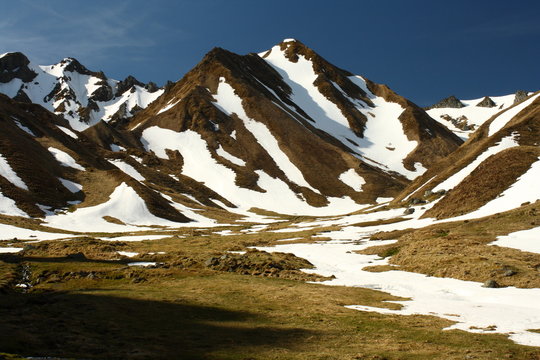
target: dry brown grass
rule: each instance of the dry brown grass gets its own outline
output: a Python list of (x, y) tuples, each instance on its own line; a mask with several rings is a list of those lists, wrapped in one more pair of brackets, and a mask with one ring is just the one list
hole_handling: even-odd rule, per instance
[[(34, 287), (27, 295), (11, 293), (0, 297), (0, 333), (11, 335), (7, 338), (0, 336), (0, 347), (7, 352), (30, 355), (88, 358), (158, 359), (163, 358), (224, 359), (439, 359), (462, 359), (467, 356), (488, 360), (501, 354), (516, 359), (534, 359), (540, 352), (514, 344), (503, 335), (483, 335), (440, 330), (450, 325), (449, 321), (427, 316), (390, 316), (345, 309), (343, 305), (359, 304), (397, 309), (399, 305), (384, 302), (398, 299), (387, 294), (367, 289), (321, 286), (297, 280), (316, 280), (311, 276), (299, 276), (295, 269), (310, 266), (303, 260), (284, 254), (267, 255), (253, 250), (245, 257), (227, 252), (248, 247), (270, 245), (293, 234), (265, 232), (219, 236), (213, 232), (229, 229), (238, 231), (241, 227), (224, 227), (213, 229), (187, 228), (169, 232), (171, 236), (162, 240), (134, 242), (106, 242), (88, 238), (69, 241), (48, 241), (34, 244), (22, 253), (20, 261), (30, 269)], [(434, 228), (424, 232), (402, 231), (400, 242), (378, 252), (382, 255), (395, 258), (424, 241), (452, 236), (467, 235), (484, 231), (500, 231), (505, 226), (511, 230), (523, 226), (515, 220), (532, 221), (520, 213), (498, 219), (501, 228), (493, 229), (484, 221), (444, 225), (444, 232)], [(128, 261), (154, 261), (163, 264), (151, 269), (126, 267)], [(294, 232), (308, 241), (319, 229)], [(8, 275), (15, 264), (0, 261), (0, 270)], [(128, 259), (117, 254), (117, 250), (139, 252), (137, 256)], [(265, 274), (259, 270), (277, 266), (283, 269)], [(221, 259), (213, 265), (206, 262), (212, 258)], [(284, 226), (288, 226), (300, 220), (292, 218)], [(482, 232), (477, 239), (487, 240)], [(532, 211), (533, 205), (520, 210)]]
[[(346, 309), (342, 305), (357, 304), (395, 308), (400, 306), (384, 302), (399, 299), (380, 292), (367, 289), (323, 286), (294, 281), (201, 270), (197, 271), (179, 268), (127, 269), (121, 264), (85, 261), (28, 260), (34, 274), (47, 274), (54, 280), (40, 282), (29, 294), (12, 294), (0, 297), (0, 333), (9, 335), (0, 337), (0, 346), (5, 351), (24, 355), (84, 358), (161, 359), (181, 358), (192, 359), (421, 359), (462, 359), (468, 355), (478, 359), (491, 359), (500, 355), (517, 359), (533, 359), (540, 354), (534, 349), (513, 344), (503, 335), (481, 335), (440, 329), (450, 325), (450, 321), (428, 316), (389, 316)], [(93, 271), (98, 276), (87, 276)], [(56, 276), (67, 273), (72, 276)]]
[(514, 183), (518, 178), (530, 168), (531, 164), (535, 162), (540, 154), (540, 148), (523, 146), (502, 151), (490, 157), (483, 162), (469, 175), (429, 210), (422, 216), (427, 217), (446, 218), (461, 215), (475, 210), (479, 208), (495, 198)]
[[(533, 204), (527, 205), (513, 211), (476, 220), (453, 222), (435, 225), (420, 229), (376, 234), (373, 238), (382, 239), (399, 239), (398, 243), (366, 249), (365, 253), (383, 255), (391, 250), (394, 254), (390, 260), (391, 264), (398, 265), (401, 270), (416, 272), (441, 277), (450, 277), (465, 280), (484, 282), (491, 279), (496, 281), (502, 286), (512, 286), (528, 288), (540, 287), (540, 254), (523, 252), (518, 250), (487, 245), (499, 236), (540, 225), (540, 202)], [(510, 275), (510, 271), (515, 273)]]

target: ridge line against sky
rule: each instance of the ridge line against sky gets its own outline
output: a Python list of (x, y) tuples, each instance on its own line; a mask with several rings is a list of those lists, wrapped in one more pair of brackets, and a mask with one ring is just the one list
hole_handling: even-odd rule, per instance
[(65, 57), (74, 57), (91, 70), (102, 70), (111, 78), (122, 79), (131, 74), (144, 82), (153, 81), (163, 85), (167, 80), (176, 81), (199, 62), (211, 48), (218, 46), (240, 54), (264, 51), (285, 38), (297, 38), (337, 66), (380, 83), (388, 84), (394, 90), (422, 106), (426, 106), (452, 94), (464, 99), (508, 94), (520, 89), (534, 91), (539, 89), (540, 77), (536, 64), (540, 54), (540, 23), (537, 19), (540, 9), (540, 3), (532, 0), (523, 0), (515, 4), (504, 1), (473, 1), (456, 0), (451, 3), (420, 0), (408, 1), (389, 0), (384, 2), (338, 0), (330, 5), (326, 0), (255, 2), (240, 0), (175, 1), (161, 0), (146, 2), (141, 0), (95, 1), (91, 3), (65, 0), (21, 0), (4, 7), (0, 23), (0, 52), (22, 51), (32, 60), (44, 65), (55, 63)]

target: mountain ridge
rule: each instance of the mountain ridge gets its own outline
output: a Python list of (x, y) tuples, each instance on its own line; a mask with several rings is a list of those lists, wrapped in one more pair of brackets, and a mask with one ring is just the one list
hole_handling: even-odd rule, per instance
[[(103, 164), (96, 174), (88, 177), (86, 167), (93, 168), (92, 164), (83, 165), (84, 171), (70, 179), (84, 183), (78, 197), (82, 203), (72, 206), (75, 210), (105, 204), (108, 196), (124, 183), (148, 201), (150, 211), (166, 219), (188, 220), (178, 215), (183, 211), (193, 214), (193, 207), (203, 211), (226, 211), (246, 216), (256, 208), (266, 211), (296, 214), (330, 214), (351, 212), (384, 198), (398, 197), (411, 181), (442, 161), (462, 145), (462, 140), (415, 104), (395, 93), (388, 87), (336, 67), (298, 40), (287, 39), (265, 52), (238, 55), (221, 48), (214, 48), (178, 82), (170, 84), (151, 102), (133, 106), (137, 110), (130, 117), (94, 119), (93, 126), (73, 125), (74, 117), (55, 125), (71, 141), (92, 143), (93, 156)], [(75, 59), (66, 59), (55, 66), (40, 67), (43, 71), (106, 78), (104, 74), (91, 72)], [(88, 92), (87, 104), (115, 96), (113, 89), (102, 84)], [(111, 83), (118, 92), (142, 92), (141, 83), (131, 76), (124, 81)], [(86, 196), (86, 188), (93, 189), (101, 176), (112, 176), (103, 195)], [(153, 195), (152, 191), (161, 194), (159, 202)], [(26, 62), (27, 58), (20, 54), (18, 61)], [(62, 207), (50, 201), (48, 206)], [(73, 161), (79, 161), (75, 151)]]

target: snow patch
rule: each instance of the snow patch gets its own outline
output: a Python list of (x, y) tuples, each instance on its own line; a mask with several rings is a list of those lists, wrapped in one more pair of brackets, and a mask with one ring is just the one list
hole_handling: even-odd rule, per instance
[(115, 152), (119, 152), (127, 150), (123, 147), (115, 144), (110, 144), (110, 147), (111, 151)]
[(23, 250), (25, 248), (9, 247), (0, 247), (0, 254), (3, 253), (17, 253)]
[(237, 165), (241, 166), (245, 166), (247, 164), (243, 160), (227, 152), (223, 149), (221, 145), (220, 145), (216, 151), (217, 154), (222, 157)]
[(74, 132), (67, 128), (59, 125), (56, 125), (58, 129), (59, 129), (66, 134), (71, 137), (75, 139), (78, 139), (78, 135), (74, 133)]
[(162, 113), (167, 111), (172, 108), (182, 100), (180, 99), (176, 100), (178, 101), (173, 102), (172, 98), (167, 104), (167, 105), (159, 110), (156, 115), (158, 115)]
[(29, 190), (27, 186), (24, 182), (13, 170), (9, 164), (4, 156), (0, 155), (0, 175), (7, 179), (10, 182), (14, 185), (20, 188), (25, 190)]
[(136, 252), (121, 251), (117, 251), (118, 254), (124, 256), (129, 257), (133, 257), (138, 255), (140, 253)]
[(126, 265), (131, 266), (148, 267), (153, 267), (157, 265), (157, 263), (155, 262), (131, 262)]
[(358, 192), (362, 191), (362, 187), (365, 183), (365, 180), (353, 169), (349, 169), (343, 173), (339, 176), (339, 180), (350, 187), (354, 190)]
[(79, 184), (62, 178), (58, 178), (62, 185), (71, 192), (74, 193), (76, 193), (82, 190), (82, 185)]
[[(98, 229), (101, 232), (115, 232), (141, 230), (140, 226), (148, 226), (152, 225), (165, 226), (180, 226), (181, 224), (164, 219), (158, 217), (149, 212), (145, 202), (136, 192), (133, 188), (129, 187), (126, 183), (121, 183), (113, 192), (110, 196), (107, 202), (91, 207), (78, 208), (73, 212), (49, 216), (46, 217), (46, 221), (50, 226), (62, 229), (85, 232), (92, 232)], [(103, 219), (104, 216), (111, 216), (125, 223), (127, 225), (122, 225), (111, 223)]]
[(84, 171), (86, 170), (74, 160), (70, 155), (63, 151), (53, 147), (49, 147), (48, 150), (62, 166), (69, 167), (79, 170)]
[(52, 240), (72, 237), (73, 235), (69, 234), (55, 233), (31, 230), (23, 228), (16, 227), (11, 225), (4, 224), (0, 224), (0, 240), (8, 240), (17, 239), (21, 240), (25, 239), (40, 240)]
[(139, 181), (143, 181), (146, 180), (134, 167), (121, 160), (117, 159), (113, 159), (115, 160), (108, 160), (109, 162), (110, 163), (114, 165), (128, 175), (135, 179)]
[(0, 194), (0, 214), (9, 215), (9, 216), (13, 216), (30, 217), (25, 212), (18, 208), (15, 201), (5, 196), (1, 193)]
[(12, 116), (12, 118), (17, 126), (18, 127), (22, 130), (26, 132), (28, 134), (34, 137), (36, 137), (36, 135), (27, 127), (22, 124), (19, 120)]
[(493, 242), (489, 245), (494, 245), (503, 247), (512, 248), (528, 252), (540, 253), (540, 227), (537, 227), (530, 229), (511, 233), (505, 236), (499, 236), (496, 241)]

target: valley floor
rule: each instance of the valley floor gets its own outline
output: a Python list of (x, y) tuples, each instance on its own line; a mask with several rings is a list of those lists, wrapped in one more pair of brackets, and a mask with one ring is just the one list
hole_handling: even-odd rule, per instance
[[(31, 238), (20, 229), (16, 241), (13, 233), (4, 232), (0, 247), (0, 343), (0, 358), (47, 357), (82, 359), (467, 359), (540, 359), (540, 286), (538, 278), (540, 254), (507, 247), (509, 238), (521, 239), (516, 247), (537, 231), (539, 203), (533, 203), (489, 218), (446, 221), (419, 218), (429, 205), (418, 205), (412, 215), (403, 216), (403, 209), (385, 206), (346, 216), (318, 218), (298, 217), (267, 217), (266, 223), (241, 223), (205, 228), (158, 229), (133, 233), (69, 235), (43, 228)], [(71, 240), (48, 240), (71, 235)]]

